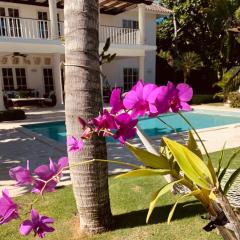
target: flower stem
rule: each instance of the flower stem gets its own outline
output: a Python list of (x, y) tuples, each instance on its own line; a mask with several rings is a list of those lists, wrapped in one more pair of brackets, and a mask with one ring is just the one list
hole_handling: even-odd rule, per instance
[(157, 119), (167, 126), (169, 128), (177, 135), (184, 141), (185, 141), (184, 136), (183, 138), (182, 134), (178, 133), (176, 129), (169, 124), (163, 120), (162, 120), (160, 116), (158, 116)]
[(211, 160), (208, 152), (201, 138), (196, 130), (188, 119), (180, 112), (177, 113), (183, 118), (183, 119), (191, 128), (194, 132), (198, 138), (207, 156), (209, 161)]

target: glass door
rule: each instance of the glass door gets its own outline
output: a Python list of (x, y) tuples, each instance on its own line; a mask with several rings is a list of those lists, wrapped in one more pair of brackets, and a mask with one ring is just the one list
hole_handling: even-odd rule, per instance
[(7, 36), (6, 17), (5, 8), (1, 7), (0, 10), (0, 36)]
[(49, 34), (48, 29), (48, 19), (47, 12), (38, 12), (38, 17), (39, 23), (38, 21), (39, 33), (39, 37), (44, 39), (48, 39)]
[(21, 28), (19, 14), (19, 10), (17, 9), (12, 8), (8, 8), (9, 22), (10, 33), (9, 33), (11, 37), (21, 37), (22, 33), (21, 32)]

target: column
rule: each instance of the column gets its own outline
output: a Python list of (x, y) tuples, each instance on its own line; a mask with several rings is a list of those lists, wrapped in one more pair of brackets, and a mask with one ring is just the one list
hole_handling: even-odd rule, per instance
[(145, 5), (143, 4), (139, 4), (138, 7), (138, 13), (139, 29), (139, 44), (145, 44), (145, 27), (146, 23), (145, 18), (146, 20), (145, 15)]
[(144, 71), (145, 73), (145, 57), (144, 56), (140, 56), (139, 59), (139, 79), (141, 80), (145, 80)]
[(5, 109), (3, 96), (2, 85), (0, 85), (0, 111), (4, 111)]
[(57, 10), (57, 1), (55, 0), (49, 0), (49, 10), (50, 18), (51, 34), (51, 38), (54, 39), (58, 39), (59, 37), (58, 25)]
[(61, 72), (61, 55), (59, 54), (54, 54), (53, 57), (53, 74), (54, 78), (55, 92), (57, 100), (57, 106), (59, 106), (63, 105), (63, 94), (62, 89)]

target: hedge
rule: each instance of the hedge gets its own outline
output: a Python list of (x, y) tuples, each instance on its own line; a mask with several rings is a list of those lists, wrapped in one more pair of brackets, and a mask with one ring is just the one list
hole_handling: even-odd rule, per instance
[(0, 122), (5, 121), (23, 120), (26, 119), (26, 116), (24, 111), (22, 110), (7, 110), (5, 111), (0, 111)]

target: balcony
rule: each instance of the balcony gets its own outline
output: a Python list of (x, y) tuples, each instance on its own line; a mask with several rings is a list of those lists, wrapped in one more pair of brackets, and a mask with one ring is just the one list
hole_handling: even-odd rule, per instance
[[(12, 38), (31, 39), (51, 39), (51, 30), (50, 21), (25, 18), (0, 17), (0, 37), (3, 38)], [(63, 36), (63, 24), (64, 23), (60, 22), (58, 24), (59, 36)]]
[[(25, 18), (0, 17), (0, 38), (8, 38), (31, 39), (46, 39), (44, 40), (52, 39), (51, 28), (51, 22), (46, 20), (41, 20)], [(124, 28), (109, 26), (100, 26), (99, 33), (100, 42), (106, 42), (107, 38), (110, 38), (112, 44), (139, 44), (139, 29), (134, 29)], [(63, 22), (58, 22), (58, 31), (59, 37), (64, 36), (64, 26)]]
[(106, 42), (107, 38), (110, 38), (112, 44), (131, 44), (136, 45), (134, 44), (139, 44), (139, 30), (137, 29), (123, 28), (119, 27), (107, 26), (100, 26), (99, 31), (99, 38), (100, 42)]

